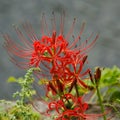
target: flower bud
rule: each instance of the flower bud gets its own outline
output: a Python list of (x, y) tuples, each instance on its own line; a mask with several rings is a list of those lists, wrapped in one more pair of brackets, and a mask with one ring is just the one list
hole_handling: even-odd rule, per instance
[(61, 81), (60, 80), (56, 80), (58, 87), (59, 92), (62, 93), (63, 91), (63, 85)]
[(90, 70), (89, 72), (89, 76), (92, 83), (94, 84), (94, 81), (93, 76)]
[(99, 67), (98, 67), (95, 72), (94, 76), (95, 80), (95, 82), (97, 85), (99, 81), (101, 76), (101, 71)]

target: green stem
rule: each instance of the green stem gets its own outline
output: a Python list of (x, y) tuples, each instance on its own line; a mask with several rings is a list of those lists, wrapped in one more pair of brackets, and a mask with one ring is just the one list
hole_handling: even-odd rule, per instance
[(96, 86), (98, 99), (100, 104), (101, 110), (103, 114), (103, 119), (106, 120), (106, 116), (104, 112), (104, 108), (101, 97), (100, 92), (98, 86)]

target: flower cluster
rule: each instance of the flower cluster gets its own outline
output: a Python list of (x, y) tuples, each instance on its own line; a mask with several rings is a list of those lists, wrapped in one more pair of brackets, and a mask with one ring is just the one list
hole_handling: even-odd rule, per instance
[[(75, 97), (71, 94), (65, 94), (62, 99), (58, 100), (59, 101), (54, 101), (49, 104), (49, 108), (48, 113), (50, 110), (50, 112), (55, 109), (59, 115), (58, 116), (56, 120), (65, 119), (63, 120), (67, 119), (65, 120), (70, 120), (70, 118), (75, 117), (80, 119), (84, 118), (85, 120), (86, 116), (84, 113), (87, 109), (88, 108), (88, 104), (87, 103), (83, 103), (82, 98), (83, 97)], [(70, 109), (71, 108), (73, 109)]]
[[(44, 78), (43, 77), (47, 78), (47, 82), (44, 83), (46, 87), (46, 95), (50, 100), (48, 104), (48, 108), (47, 113), (49, 113), (49, 111), (55, 110), (58, 114), (56, 120), (69, 120), (73, 118), (76, 118), (80, 120), (89, 118), (87, 114), (84, 114), (88, 107), (88, 104), (84, 102), (80, 92), (79, 93), (78, 87), (79, 87), (91, 90), (92, 88), (91, 86), (87, 85), (84, 81), (85, 76), (90, 74), (90, 70), (88, 67), (85, 71), (84, 66), (88, 57), (87, 53), (94, 44), (98, 38), (97, 34), (94, 39), (91, 43), (90, 41), (91, 37), (92, 39), (93, 34), (87, 39), (82, 43), (80, 41), (81, 41), (81, 36), (83, 32), (85, 24), (85, 23), (82, 24), (81, 29), (77, 37), (73, 37), (73, 41), (71, 44), (70, 37), (74, 29), (75, 21), (77, 19), (74, 19), (73, 23), (66, 37), (63, 33), (64, 19), (64, 15), (61, 16), (60, 21), (60, 31), (59, 35), (56, 31), (55, 25), (56, 21), (54, 14), (53, 15), (53, 21), (52, 19), (53, 25), (52, 32), (47, 35), (46, 33), (45, 35), (44, 29), (48, 30), (45, 17), (43, 14), (42, 25), (47, 27), (43, 28), (42, 29), (41, 38), (36, 37), (38, 36), (34, 33), (34, 31), (30, 23), (26, 23), (22, 25), (27, 35), (26, 37), (19, 28), (15, 27), (14, 27), (17, 34), (19, 38), (21, 43), (16, 43), (8, 34), (4, 34), (3, 36), (5, 40), (5, 47), (7, 50), (9, 54), (12, 61), (17, 65), (22, 68), (39, 67), (42, 71), (39, 75), (40, 79)], [(73, 94), (71, 90), (75, 89), (76, 93)], [(78, 43), (81, 43), (81, 44), (78, 45)]]

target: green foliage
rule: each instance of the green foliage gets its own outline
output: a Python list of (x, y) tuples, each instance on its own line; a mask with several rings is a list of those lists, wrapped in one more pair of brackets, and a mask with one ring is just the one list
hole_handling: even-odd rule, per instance
[[(32, 88), (32, 84), (34, 80), (33, 75), (32, 76), (33, 71), (40, 70), (39, 68), (30, 68), (25, 75), (24, 78), (18, 78), (18, 79), (14, 77), (10, 77), (8, 80), (8, 82), (14, 82), (18, 83), (21, 87), (21, 90), (16, 92), (16, 93), (13, 94), (13, 97), (18, 97), (18, 99), (15, 104), (16, 105), (12, 106), (8, 109), (9, 108), (4, 109), (3, 107), (0, 108), (1, 112), (0, 110), (0, 120), (40, 120), (40, 114), (36, 112), (32, 109), (32, 106), (25, 104), (26, 99), (27, 100), (31, 100), (32, 96), (35, 94), (35, 90)], [(8, 102), (6, 101), (2, 101), (1, 100), (2, 104), (6, 104)]]
[(119, 101), (120, 99), (120, 91), (114, 91), (110, 97), (110, 101), (113, 102), (118, 99)]
[(39, 68), (30, 68), (25, 75), (24, 78), (20, 78), (16, 79), (12, 77), (12, 80), (10, 77), (9, 81), (13, 80), (11, 81), (13, 82), (14, 81), (20, 85), (21, 86), (21, 90), (16, 92), (16, 93), (13, 94), (13, 97), (17, 97), (17, 96), (21, 99), (19, 99), (16, 101), (20, 104), (23, 104), (27, 98), (29, 101), (35, 93), (35, 91), (32, 87), (32, 84), (34, 80), (33, 75), (32, 76), (33, 71), (40, 70)]
[(28, 105), (27, 106), (23, 105), (17, 105), (16, 103), (16, 105), (12, 107), (6, 111), (4, 111), (0, 112), (0, 120), (40, 120), (40, 114), (32, 110), (32, 107)]
[(111, 68), (107, 68), (103, 69), (100, 81), (102, 86), (102, 87), (116, 85), (116, 86), (120, 86), (120, 69), (118, 67), (114, 66), (114, 67), (110, 69)]
[(116, 101), (116, 99), (120, 99), (120, 69), (118, 67), (114, 66), (114, 67), (110, 69), (111, 68), (107, 68), (103, 69), (100, 81), (100, 86), (102, 92), (103, 90), (103, 98), (105, 101), (112, 102)]
[(7, 81), (8, 83), (17, 82), (17, 80), (14, 76), (10, 76)]

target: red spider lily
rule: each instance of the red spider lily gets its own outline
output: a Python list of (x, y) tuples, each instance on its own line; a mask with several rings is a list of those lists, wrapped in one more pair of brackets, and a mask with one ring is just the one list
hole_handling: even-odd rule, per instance
[[(72, 59), (68, 62), (66, 62), (66, 67), (64, 64), (64, 72), (61, 74), (63, 74), (61, 78), (63, 78), (62, 81), (63, 79), (63, 84), (64, 82), (67, 86), (67, 84), (71, 86), (69, 92), (71, 91), (75, 84), (77, 84), (85, 88), (90, 89), (92, 88), (90, 87), (84, 83), (82, 78), (89, 73), (89, 69), (88, 69), (84, 72), (82, 72), (83, 68), (84, 68), (84, 64), (87, 58), (87, 56), (83, 56), (79, 55), (79, 54), (77, 55), (71, 55), (70, 59)], [(82, 57), (82, 60), (81, 58)], [(59, 69), (60, 71), (60, 68)]]
[(55, 112), (55, 114), (58, 114), (57, 118), (54, 120), (72, 120), (72, 118), (76, 118), (78, 120), (92, 120), (94, 118), (96, 120), (97, 120), (98, 117), (102, 116), (102, 114), (88, 114), (84, 113), (86, 112), (88, 108), (88, 104), (84, 102), (83, 101), (82, 97), (76, 97), (71, 94), (66, 94), (59, 100), (50, 102), (48, 106), (48, 108), (47, 113), (51, 112), (53, 109)]
[[(57, 68), (62, 64), (61, 61), (70, 61), (69, 56), (71, 56), (73, 54), (79, 54), (80, 57), (84, 56), (85, 53), (93, 46), (95, 42), (98, 37), (98, 34), (96, 37), (90, 44), (87, 44), (91, 37), (89, 38), (82, 44), (76, 48), (75, 47), (77, 43), (80, 39), (84, 29), (84, 25), (86, 24), (83, 24), (79, 33), (77, 37), (75, 38), (73, 43), (71, 44), (69, 44), (69, 40), (71, 35), (72, 34), (75, 23), (75, 19), (74, 21), (70, 29), (70, 30), (66, 36), (63, 35), (64, 18), (64, 14), (62, 17), (61, 15), (60, 27), (60, 31), (59, 35), (57, 35), (55, 25), (56, 21), (55, 20), (55, 15), (53, 18), (53, 31), (51, 32), (52, 34), (45, 35), (43, 26), (42, 29), (42, 37), (40, 38), (38, 38), (33, 29), (30, 23), (27, 23), (23, 25), (23, 29), (24, 29), (27, 35), (27, 38), (20, 29), (16, 27), (14, 27), (19, 39), (20, 39), (21, 44), (15, 42), (8, 34), (4, 34), (3, 36), (5, 40), (5, 47), (9, 54), (11, 59), (14, 63), (20, 67), (25, 68), (34, 67), (40, 67), (41, 65), (41, 63), (47, 62), (47, 64), (53, 64), (48, 66), (53, 66), (51, 67), (47, 67), (50, 68), (52, 72), (53, 70)], [(47, 30), (48, 30), (46, 20), (44, 15), (43, 14), (42, 25), (47, 27), (44, 28)], [(23, 61), (21, 61), (17, 59), (21, 59)]]
[[(83, 32), (85, 24), (83, 23), (80, 31), (78, 35), (70, 45), (69, 41), (70, 37), (73, 31), (73, 30), (75, 23), (75, 18), (69, 32), (65, 37), (63, 34), (64, 17), (62, 15), (61, 17), (61, 21), (60, 23), (61, 25), (59, 34), (56, 33), (55, 23), (55, 15), (53, 18), (53, 28), (52, 32), (45, 36), (44, 29), (42, 26), (42, 37), (38, 38), (33, 29), (30, 23), (27, 23), (23, 25), (23, 27), (27, 35), (27, 37), (25, 36), (19, 28), (15, 27), (15, 30), (20, 40), (21, 44), (15, 43), (12, 39), (8, 34), (4, 34), (3, 36), (5, 40), (5, 47), (7, 50), (13, 62), (20, 67), (24, 68), (35, 67), (40, 67), (42, 71), (42, 72), (39, 73), (40, 79), (42, 75), (43, 76), (48, 78), (53, 81), (47, 85), (47, 91), (51, 89), (52, 93), (56, 93), (56, 94), (64, 89), (64, 83), (66, 86), (70, 84), (70, 88), (69, 93), (72, 89), (74, 85), (77, 83), (82, 86), (86, 88), (90, 88), (81, 80), (83, 76), (84, 76), (89, 72), (88, 68), (84, 73), (82, 72), (85, 62), (87, 58), (86, 56), (87, 52), (94, 44), (98, 37), (98, 34), (92, 42), (88, 44), (88, 41), (91, 39), (92, 35), (80, 45), (78, 47), (77, 43), (81, 38), (81, 36)], [(43, 15), (42, 25), (44, 26), (45, 25), (46, 30), (48, 30), (46, 22), (45, 16)], [(54, 79), (54, 76), (57, 76), (57, 79)], [(19, 58), (23, 60), (21, 62)]]
[(75, 85), (76, 84), (77, 84), (85, 88), (90, 89), (91, 89), (91, 87), (84, 83), (83, 79), (81, 78), (83, 77), (89, 73), (89, 69), (88, 69), (84, 72), (82, 73), (83, 68), (86, 60), (87, 60), (87, 56), (85, 56), (74, 53), (75, 54), (71, 54), (71, 56), (69, 56), (67, 60), (65, 58), (63, 61), (62, 60), (60, 64), (52, 68), (51, 73), (52, 74), (58, 77), (56, 78), (58, 79), (52, 79), (52, 83), (55, 83), (53, 84), (56, 89), (59, 84), (56, 84), (56, 83), (58, 80), (61, 81), (62, 85), (63, 87), (65, 83), (66, 86), (70, 86), (70, 88), (69, 93)]

